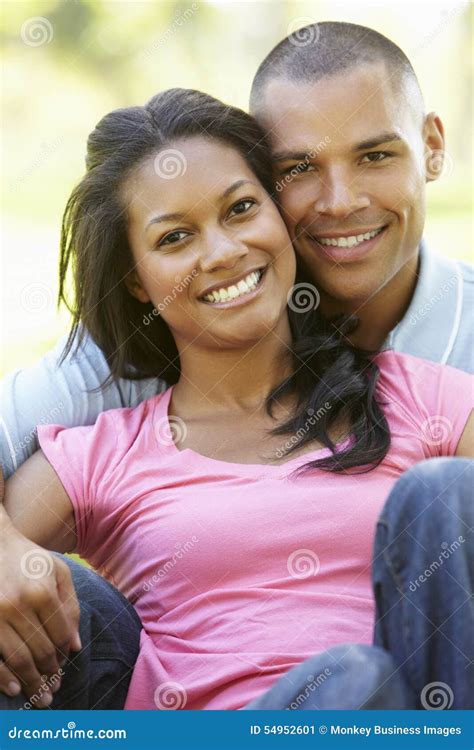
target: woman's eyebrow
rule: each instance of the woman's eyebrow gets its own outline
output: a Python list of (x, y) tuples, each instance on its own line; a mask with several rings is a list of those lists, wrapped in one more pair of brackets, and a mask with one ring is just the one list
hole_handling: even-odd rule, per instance
[(221, 196), (221, 200), (225, 199), (227, 197), (233, 192), (234, 192), (243, 185), (248, 184), (255, 184), (250, 181), (251, 180), (242, 179), (235, 182), (223, 192)]
[[(158, 223), (170, 221), (179, 221), (186, 217), (189, 213), (168, 213), (152, 217), (145, 227), (146, 232), (150, 226)], [(249, 180), (242, 179), (235, 182), (224, 191), (220, 197), (221, 200), (225, 199), (229, 195), (245, 184), (255, 184)]]
[(158, 223), (168, 221), (172, 221), (181, 220), (186, 215), (182, 213), (167, 213), (169, 214), (164, 214), (153, 217), (147, 224), (145, 228), (145, 232), (151, 225)]

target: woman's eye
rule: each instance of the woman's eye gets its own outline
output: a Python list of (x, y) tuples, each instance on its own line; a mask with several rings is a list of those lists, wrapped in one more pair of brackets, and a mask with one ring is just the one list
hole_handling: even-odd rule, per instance
[(379, 151), (377, 152), (372, 152), (365, 154), (361, 161), (364, 162), (365, 159), (370, 163), (381, 161), (390, 156), (391, 155), (389, 152)]
[(183, 231), (173, 231), (166, 235), (159, 241), (158, 246), (173, 244), (177, 243), (183, 239), (188, 236), (188, 233)]
[(257, 203), (251, 199), (246, 199), (237, 203), (231, 208), (229, 212), (229, 216), (233, 214), (236, 215), (243, 214), (250, 210), (251, 207)]

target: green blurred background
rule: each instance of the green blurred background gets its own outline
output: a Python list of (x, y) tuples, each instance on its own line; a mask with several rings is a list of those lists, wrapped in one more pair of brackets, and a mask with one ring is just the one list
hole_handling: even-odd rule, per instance
[(2, 254), (3, 372), (33, 362), (54, 344), (68, 326), (68, 314), (56, 311), (58, 240), (62, 210), (73, 186), (83, 173), (86, 136), (105, 113), (118, 107), (144, 103), (153, 94), (170, 86), (195, 87), (246, 109), (253, 74), (261, 60), (280, 39), (305, 24), (325, 20), (344, 20), (371, 26), (395, 40), (409, 56), (420, 79), (428, 111), (437, 110), (447, 129), (447, 168), (439, 180), (428, 187), (429, 213), (426, 235), (435, 251), (472, 261), (472, 226), (470, 216), (470, 198), (472, 190), (471, 110), (472, 68), (472, 5), (468, 2), (394, 2), (359, 3), (274, 1), (262, 2), (105, 2), (98, 0), (14, 0), (2, 4), (1, 41), (3, 49), (3, 250)]

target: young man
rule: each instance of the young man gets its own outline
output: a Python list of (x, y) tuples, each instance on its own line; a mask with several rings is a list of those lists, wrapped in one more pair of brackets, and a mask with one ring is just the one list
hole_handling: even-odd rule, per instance
[[(271, 135), (279, 199), (299, 257), (309, 278), (317, 288), (325, 314), (354, 313), (361, 321), (351, 337), (354, 343), (371, 348), (386, 346), (471, 371), (473, 273), (466, 265), (432, 256), (422, 242), (425, 184), (436, 177), (429, 163), (443, 151), (443, 127), (436, 114), (425, 115), (419, 87), (409, 61), (395, 45), (373, 30), (349, 24), (325, 23), (307, 30), (314, 43), (298, 46), (290, 36), (278, 45), (259, 67), (252, 90), (251, 110)], [(30, 645), (13, 664), (0, 664), (0, 690), (7, 692), (8, 682), (13, 682), (29, 696), (40, 690), (40, 674), (52, 675), (68, 651), (80, 649), (77, 596), (81, 603), (81, 635), (95, 646), (75, 659), (82, 675), (90, 675), (82, 684), (83, 694), (73, 707), (115, 707), (86, 694), (91, 683), (97, 696), (108, 696), (103, 686), (119, 682), (123, 689), (115, 706), (120, 707), (138, 645), (140, 627), (123, 598), (96, 575), (56, 556), (45, 576), (39, 604), (37, 582), (18, 576), (19, 561), (38, 549), (17, 537), (7, 519), (0, 517), (0, 538), (4, 564), (0, 589), (5, 601), (15, 599), (25, 602), (21, 616), (9, 609), (14, 626), (5, 627), (0, 607), (0, 633), (24, 627), (25, 609), (37, 625), (21, 639)], [(105, 359), (90, 338), (77, 354), (71, 355), (57, 368), (64, 341), (34, 367), (14, 373), (5, 380), (0, 433), (1, 458), (7, 477), (36, 450), (35, 426), (43, 421), (55, 421), (69, 426), (93, 423), (101, 410), (135, 405), (166, 386), (160, 381), (119, 381), (103, 391), (93, 392), (110, 374)], [(386, 697), (377, 690), (394, 668), (382, 658), (363, 694), (357, 690), (351, 707), (373, 707), (373, 695), (379, 696), (381, 708)], [(431, 485), (430, 472), (422, 468), (420, 474), (413, 473), (400, 492), (412, 491), (419, 498), (442, 497), (440, 468)], [(453, 459), (449, 484), (457, 502), (464, 503), (467, 469)], [(343, 672), (358, 671), (366, 655), (355, 652), (345, 658)], [(393, 529), (396, 525), (400, 497), (395, 487), (391, 506)], [(271, 707), (278, 708), (290, 704), (281, 694)], [(50, 691), (43, 690), (40, 705), (49, 705)], [(334, 695), (323, 702), (318, 707), (334, 708)], [(109, 670), (105, 675), (94, 666), (107, 661)], [(69, 671), (71, 696), (79, 690)], [(427, 534), (425, 552), (436, 542)], [(41, 613), (52, 609), (53, 617), (45, 620)], [(390, 645), (380, 636), (379, 645)], [(104, 631), (110, 641), (104, 647)]]

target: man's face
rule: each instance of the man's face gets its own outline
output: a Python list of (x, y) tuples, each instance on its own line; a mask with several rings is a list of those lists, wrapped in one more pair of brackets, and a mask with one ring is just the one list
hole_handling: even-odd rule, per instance
[(407, 102), (407, 96), (396, 91), (384, 66), (371, 64), (313, 83), (296, 83), (282, 79), (271, 80), (266, 88), (258, 119), (270, 134), (277, 184), (277, 196), (298, 256), (322, 292), (337, 302), (358, 307), (371, 298), (411, 262), (415, 261), (425, 219), (425, 184), (428, 178), (425, 166), (425, 148), (436, 149), (443, 147), (442, 126), (434, 114), (426, 118)]

